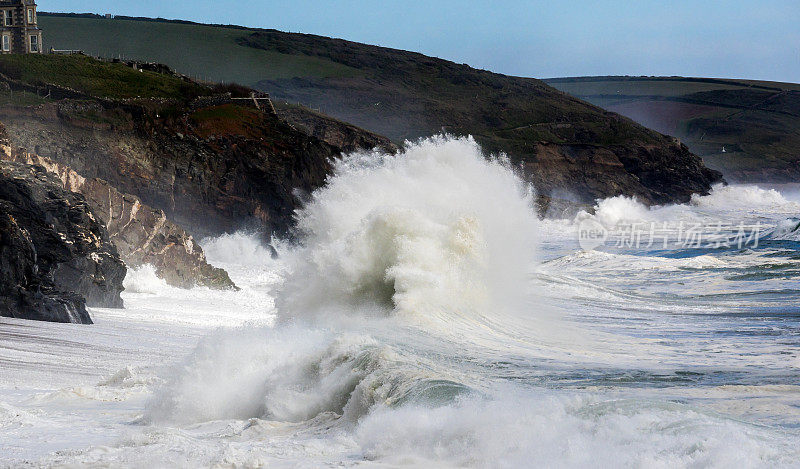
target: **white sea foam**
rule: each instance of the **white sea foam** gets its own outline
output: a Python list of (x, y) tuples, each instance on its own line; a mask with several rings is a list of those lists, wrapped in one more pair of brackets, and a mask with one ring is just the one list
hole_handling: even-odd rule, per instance
[(699, 207), (730, 211), (745, 211), (796, 213), (800, 212), (800, 203), (789, 200), (775, 189), (764, 189), (757, 186), (745, 185), (737, 185), (725, 186), (719, 185), (714, 187), (710, 194), (706, 196), (693, 195), (691, 204)]
[(779, 222), (770, 234), (770, 238), (777, 240), (800, 241), (800, 219), (794, 218), (788, 218)]
[[(363, 154), (349, 156), (337, 165), (336, 174), (299, 215), (306, 237), (300, 247), (276, 246), (281, 255), (275, 260), (259, 234), (238, 233), (201, 241), (211, 262), (229, 270), (241, 292), (169, 288), (147, 267), (132, 271), (126, 281), (126, 310), (93, 310), (94, 327), (0, 320), (4, 341), (0, 356), (0, 442), (0, 465), (128, 467), (395, 466), (517, 467), (535, 464), (557, 467), (754, 467), (797, 466), (800, 418), (794, 384), (800, 352), (792, 337), (796, 258), (777, 249), (666, 257), (659, 250), (639, 255), (575, 251), (564, 237), (572, 223), (547, 221), (544, 235), (532, 212), (530, 192), (500, 160), (485, 160), (473, 140), (440, 137), (412, 144), (399, 156)], [(790, 215), (774, 212), (775, 204), (792, 209), (768, 192), (750, 191), (754, 199), (719, 189), (686, 205), (648, 208), (624, 196), (599, 202), (595, 216), (607, 223), (758, 216), (777, 225), (773, 234), (791, 235)], [(542, 254), (549, 259), (530, 272), (539, 236), (546, 237)], [(776, 271), (776, 277), (753, 281), (732, 279)], [(754, 203), (752, 210), (736, 206), (737, 198)]]
[(591, 397), (543, 392), (536, 396), (510, 388), (502, 392), (503, 398), (491, 400), (467, 398), (454, 405), (435, 408), (410, 406), (399, 409), (384, 408), (373, 413), (361, 422), (355, 435), (367, 458), (396, 464), (469, 466), (484, 467), (525, 467), (542, 462), (548, 467), (755, 467), (790, 464), (799, 455), (790, 438), (777, 438), (761, 428), (703, 413), (681, 404), (622, 399), (605, 401)]
[[(721, 218), (728, 218), (731, 212), (743, 215), (757, 213), (784, 213), (791, 214), (800, 213), (800, 203), (788, 199), (775, 189), (765, 189), (755, 186), (732, 185), (728, 186), (718, 185), (713, 188), (709, 195), (694, 195), (689, 204), (657, 205), (648, 207), (635, 198), (623, 195), (598, 200), (591, 215), (583, 212), (576, 217), (578, 221), (588, 218), (592, 218), (610, 228), (623, 223), (654, 222), (660, 223), (667, 222), (676, 223), (682, 221), (697, 222), (706, 218), (711, 214), (716, 214)], [(729, 223), (743, 220), (726, 220)]]
[(155, 268), (152, 265), (146, 264), (136, 268), (129, 268), (123, 283), (125, 290), (130, 293), (136, 293), (149, 294), (153, 295), (167, 291), (172, 288), (162, 279), (157, 276)]
[(305, 235), (303, 248), (278, 298), (279, 311), (287, 320), (301, 317), (319, 319), (354, 311), (399, 315), (424, 321), (436, 318), (481, 314), (511, 305), (524, 291), (525, 275), (534, 259), (537, 235), (531, 192), (501, 160), (484, 158), (478, 145), (471, 138), (453, 139), (441, 136), (410, 144), (399, 155), (355, 154), (342, 160), (335, 169), (335, 176), (313, 196), (312, 202), (299, 213), (299, 226)]
[[(263, 267), (272, 264), (276, 251), (265, 242), (263, 234), (256, 232), (239, 231), (234, 233), (208, 238), (201, 241), (207, 259), (210, 263), (240, 266), (256, 266)], [(287, 248), (282, 244), (278, 244), (283, 249)]]

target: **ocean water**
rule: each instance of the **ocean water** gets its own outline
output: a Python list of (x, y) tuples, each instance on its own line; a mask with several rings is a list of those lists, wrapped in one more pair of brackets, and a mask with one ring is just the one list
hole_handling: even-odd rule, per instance
[(242, 291), (181, 290), (168, 287), (148, 267), (130, 272), (125, 282), (125, 310), (92, 309), (93, 327), (0, 319), (0, 466), (21, 467), (670, 467), (800, 467), (800, 192), (793, 187), (720, 186), (684, 205), (648, 208), (625, 196), (598, 201), (595, 212), (564, 220), (538, 220), (532, 208), (533, 193), (503, 160), (485, 160), (473, 140), (436, 137), (410, 146), (402, 155), (356, 154), (345, 159), (297, 217), (304, 235), (299, 245), (275, 242), (280, 256), (274, 260), (255, 234), (239, 233), (202, 241), (210, 261), (227, 269)]

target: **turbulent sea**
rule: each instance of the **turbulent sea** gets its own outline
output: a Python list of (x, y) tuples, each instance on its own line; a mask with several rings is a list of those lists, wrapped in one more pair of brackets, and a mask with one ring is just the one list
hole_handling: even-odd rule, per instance
[[(326, 186), (315, 193), (297, 219), (304, 236), (300, 245), (276, 243), (280, 257), (273, 259), (255, 235), (239, 233), (202, 242), (210, 261), (228, 270), (241, 291), (181, 290), (168, 287), (148, 267), (127, 273), (124, 310), (92, 309), (93, 326), (0, 319), (0, 466), (19, 467), (351, 467), (800, 467), (800, 197), (793, 187), (721, 186), (687, 204), (648, 208), (625, 196), (599, 201), (594, 213), (561, 220), (538, 220), (533, 211), (533, 193), (502, 160), (485, 160), (473, 140), (438, 137), (412, 145), (401, 155), (356, 154), (343, 160)], [(604, 242), (587, 251), (578, 234), (587, 226), (607, 230)], [(632, 243), (634, 227), (646, 235)], [(687, 236), (699, 230), (706, 240)], [(659, 239), (646, 240), (656, 227)]]

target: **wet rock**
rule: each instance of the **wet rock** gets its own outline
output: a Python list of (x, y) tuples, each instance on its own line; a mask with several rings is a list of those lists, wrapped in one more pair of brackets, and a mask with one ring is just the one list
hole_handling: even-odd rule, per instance
[(224, 270), (210, 265), (206, 260), (203, 250), (185, 230), (168, 220), (164, 212), (148, 206), (135, 196), (121, 193), (104, 180), (93, 178), (85, 178), (68, 167), (39, 156), (19, 151), (5, 151), (5, 157), (20, 162), (40, 165), (58, 177), (62, 184), (67, 190), (79, 193), (85, 197), (93, 212), (104, 225), (120, 255), (130, 268), (149, 264), (155, 267), (157, 275), (171, 285), (181, 288), (201, 286), (217, 289), (236, 289), (235, 285)]
[(92, 323), (85, 306), (118, 308), (124, 306), (120, 296), (126, 269), (105, 229), (97, 220), (83, 196), (65, 190), (58, 179), (41, 167), (0, 160), (0, 316), (60, 322)]

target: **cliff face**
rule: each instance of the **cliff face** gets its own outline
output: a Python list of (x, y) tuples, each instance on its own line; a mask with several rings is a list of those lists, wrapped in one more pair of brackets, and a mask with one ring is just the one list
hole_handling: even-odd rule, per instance
[[(39, 102), (0, 105), (0, 119), (6, 123), (14, 146), (70, 168), (87, 179), (101, 179), (122, 194), (131, 194), (195, 236), (208, 236), (250, 227), (265, 231), (265, 235), (291, 236), (294, 210), (301, 204), (300, 196), (321, 186), (332, 169), (331, 161), (343, 152), (376, 145), (393, 152), (394, 146), (383, 137), (297, 106), (278, 106), (276, 114), (255, 109), (245, 101), (232, 101), (252, 91), (238, 86), (207, 87), (173, 74), (134, 70), (130, 64), (111, 64), (84, 57), (31, 57), (0, 57), (0, 77), (15, 93)], [(672, 139), (566, 95), (536, 80), (502, 76), (426, 56), (311, 36), (262, 31), (247, 38), (246, 46), (313, 56), (359, 71), (347, 77), (279, 80), (261, 83), (270, 91), (288, 99), (311, 103), (344, 119), (382, 131), (399, 140), (443, 132), (474, 135), (487, 152), (504, 153), (523, 170), (542, 196), (590, 204), (597, 198), (623, 194), (636, 196), (646, 203), (683, 202), (721, 180), (720, 174), (705, 168), (700, 160)], [(41, 85), (52, 98), (42, 98)], [(58, 66), (64, 73), (54, 73), (51, 66)]]
[(634, 195), (642, 202), (648, 204), (687, 203), (692, 193), (705, 193), (712, 184), (720, 181), (719, 173), (709, 169), (684, 146), (677, 142), (666, 144), (635, 144), (600, 147), (592, 145), (565, 145), (538, 143), (532, 145), (531, 157), (522, 160), (521, 166), (525, 175), (542, 194), (579, 203), (592, 205), (593, 200), (620, 194)]
[[(82, 56), (0, 56), (0, 80), (14, 92), (0, 103), (0, 117), (6, 125), (14, 146), (67, 166), (88, 179), (100, 178), (122, 193), (135, 195), (145, 204), (164, 212), (168, 218), (196, 236), (213, 235), (246, 227), (283, 235), (291, 231), (293, 211), (299, 203), (294, 191), (309, 192), (323, 183), (329, 172), (331, 159), (340, 155), (342, 149), (299, 130), (269, 111), (256, 109), (247, 100), (235, 101), (250, 95), (252, 90), (235, 85), (202, 85), (161, 67), (145, 67), (141, 64), (106, 62)], [(358, 146), (359, 130), (350, 126), (346, 140)]]
[(121, 257), (130, 268), (148, 264), (155, 267), (157, 275), (171, 285), (181, 288), (202, 286), (219, 289), (236, 288), (226, 272), (207, 263), (203, 250), (188, 233), (168, 219), (163, 211), (147, 206), (136, 196), (121, 193), (99, 178), (86, 179), (70, 168), (36, 155), (15, 151), (0, 153), (0, 157), (23, 163), (39, 165), (57, 176), (66, 190), (79, 193), (85, 197), (93, 213), (108, 231), (111, 241), (117, 249)]
[(92, 323), (84, 306), (109, 307), (123, 307), (120, 295), (126, 270), (102, 225), (98, 223), (82, 196), (62, 189), (60, 181), (40, 167), (4, 161), (0, 161), (0, 268), (0, 316), (60, 322)]
[[(145, 204), (165, 212), (168, 218), (197, 236), (215, 235), (247, 227), (266, 229), (267, 233), (287, 234), (291, 228), (293, 211), (299, 203), (294, 190), (310, 192), (323, 183), (330, 170), (331, 160), (340, 154), (340, 149), (305, 134), (273, 115), (234, 105), (219, 106), (197, 110), (180, 110), (176, 114), (165, 116), (163, 111), (109, 104), (94, 104), (91, 111), (74, 108), (83, 104), (68, 100), (25, 108), (5, 108), (0, 111), (14, 145), (71, 168), (84, 177), (102, 179), (121, 192), (136, 195)], [(93, 119), (88, 114), (101, 117)]]
[[(209, 47), (184, 51), (179, 44), (166, 44), (154, 51), (139, 41), (122, 41), (126, 57), (147, 56), (166, 63), (179, 70), (221, 81), (242, 83), (268, 92), (276, 100), (302, 104), (334, 118), (323, 125), (311, 115), (297, 116), (290, 110), (284, 113), (295, 127), (343, 149), (349, 140), (346, 129), (331, 123), (343, 121), (388, 137), (396, 143), (443, 132), (459, 135), (471, 134), (489, 152), (505, 152), (515, 163), (526, 166), (531, 174), (552, 174), (556, 179), (532, 179), (541, 194), (557, 196), (563, 193), (590, 204), (596, 198), (622, 194), (635, 195), (644, 201), (674, 202), (686, 200), (694, 188), (703, 193), (722, 178), (719, 173), (706, 171), (697, 158), (674, 144), (671, 139), (645, 128), (628, 119), (565, 94), (536, 79), (507, 76), (416, 53), (319, 36), (267, 30), (223, 29), (210, 25), (191, 27), (175, 25), (184, 35), (200, 44), (213, 34), (217, 45), (227, 50), (223, 61)], [(49, 17), (48, 30), (76, 48), (98, 52), (98, 38), (120, 36), (120, 27), (130, 36), (142, 36), (157, 21), (159, 28), (171, 29), (169, 20), (105, 22), (89, 19)], [(118, 96), (127, 88), (87, 84), (78, 77), (70, 77), (69, 81), (53, 72), (62, 68), (41, 66), (36, 72), (51, 71), (40, 83), (62, 82), (108, 96)], [(22, 59), (0, 57), (0, 72), (11, 77), (25, 79), (18, 67), (3, 67), (3, 61), (18, 62)], [(621, 171), (603, 172), (609, 151), (623, 164)], [(71, 32), (82, 23), (98, 34), (79, 38)], [(725, 128), (725, 134), (752, 127), (756, 116), (747, 123)], [(697, 122), (702, 129), (696, 134), (700, 139), (709, 125)], [(560, 159), (553, 160), (552, 146), (557, 146)], [(678, 179), (672, 173), (677, 169), (686, 170)], [(127, 96), (146, 96), (138, 89)], [(570, 168), (566, 173), (555, 172), (553, 168)], [(147, 89), (165, 89), (156, 83)], [(607, 183), (597, 184), (598, 175)], [(772, 141), (759, 139), (767, 147)], [(660, 172), (662, 159), (668, 163)], [(581, 158), (573, 158), (578, 148)], [(263, 66), (268, 55), (269, 66)], [(171, 89), (181, 88), (173, 83)]]

